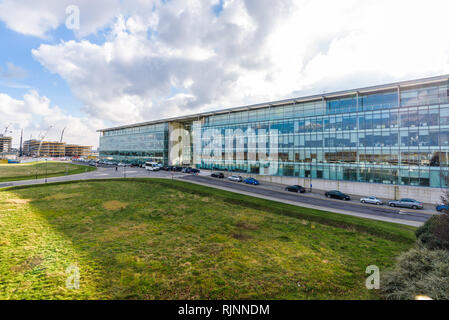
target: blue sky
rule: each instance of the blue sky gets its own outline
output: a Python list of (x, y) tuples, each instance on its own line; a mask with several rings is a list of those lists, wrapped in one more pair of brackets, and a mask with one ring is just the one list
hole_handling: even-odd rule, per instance
[(0, 82), (0, 91), (7, 94), (16, 99), (20, 99), (32, 88), (36, 89), (40, 94), (51, 98), (52, 102), (57, 105), (63, 106), (67, 111), (74, 115), (79, 116), (82, 103), (77, 99), (73, 97), (69, 86), (59, 75), (51, 73), (47, 70), (37, 61), (32, 56), (31, 50), (37, 48), (42, 44), (56, 44), (62, 41), (66, 41), (74, 38), (73, 32), (66, 29), (64, 25), (52, 32), (51, 37), (47, 40), (25, 35), (9, 30), (2, 21), (0, 23), (0, 55), (0, 67), (2, 71), (7, 70), (7, 64), (12, 63), (16, 66), (24, 69), (27, 75), (25, 78), (2, 78)]
[[(17, 147), (20, 129), (24, 128), (26, 137), (32, 135), (36, 137), (50, 126), (49, 139), (58, 139), (62, 128), (67, 127), (67, 142), (98, 146), (98, 129), (105, 127), (300, 96), (304, 94), (320, 93), (449, 73), (449, 42), (445, 31), (449, 3), (444, 0), (395, 0), (358, 1), (350, 0), (196, 0), (144, 0), (0, 0), (0, 129), (12, 122), (14, 143)], [(74, 31), (66, 29), (67, 7), (76, 4), (80, 13), (80, 28)]]

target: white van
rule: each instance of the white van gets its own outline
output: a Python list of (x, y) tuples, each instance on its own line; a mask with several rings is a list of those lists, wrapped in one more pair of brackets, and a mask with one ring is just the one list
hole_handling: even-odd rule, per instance
[(159, 167), (158, 163), (154, 162), (146, 162), (145, 165), (145, 169), (149, 171), (159, 171), (160, 169), (160, 165)]

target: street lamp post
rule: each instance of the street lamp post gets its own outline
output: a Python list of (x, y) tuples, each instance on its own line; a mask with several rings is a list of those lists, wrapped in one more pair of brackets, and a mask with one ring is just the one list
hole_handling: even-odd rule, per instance
[(309, 180), (310, 184), (310, 192), (312, 192), (312, 162), (310, 162), (310, 168), (309, 172), (310, 182)]
[(49, 159), (45, 159), (46, 166), (45, 175), (45, 183), (47, 183), (47, 177), (48, 171), (47, 160)]
[(123, 163), (124, 167), (123, 165), (124, 175), (125, 180), (126, 178), (126, 168), (127, 158), (125, 158), (125, 162)]

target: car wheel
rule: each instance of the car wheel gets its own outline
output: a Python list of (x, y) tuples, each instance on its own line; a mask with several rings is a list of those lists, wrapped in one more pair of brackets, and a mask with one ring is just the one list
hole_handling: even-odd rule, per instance
[(329, 198), (330, 198), (330, 195), (326, 194), (326, 197)]
[(392, 203), (391, 202), (390, 207), (395, 207), (395, 205), (396, 204)]
[(366, 201), (362, 200), (361, 203), (365, 204), (365, 202)]
[(376, 205), (380, 205), (380, 202), (376, 202)]
[(417, 206), (413, 205), (415, 206), (411, 206), (413, 207), (411, 208), (416, 210), (417, 208)]

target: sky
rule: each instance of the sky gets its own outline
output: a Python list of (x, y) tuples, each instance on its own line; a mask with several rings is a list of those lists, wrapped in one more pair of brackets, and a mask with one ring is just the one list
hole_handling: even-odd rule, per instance
[(393, 82), (449, 74), (449, 41), (446, 22), (449, 5), (448, 0), (276, 0), (19, 0), (0, 0), (0, 134), (9, 126), (8, 135), (13, 137), (13, 146), (18, 148), (21, 128), (25, 139), (37, 138), (47, 133), (47, 140), (58, 140), (65, 127), (65, 142), (99, 146), (98, 129), (219, 109)]

